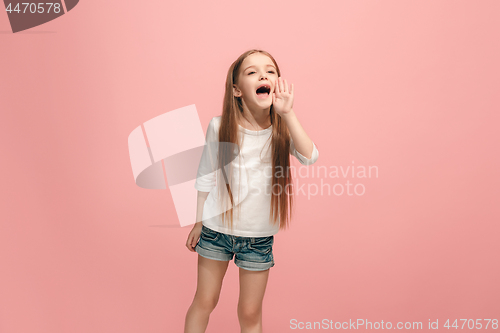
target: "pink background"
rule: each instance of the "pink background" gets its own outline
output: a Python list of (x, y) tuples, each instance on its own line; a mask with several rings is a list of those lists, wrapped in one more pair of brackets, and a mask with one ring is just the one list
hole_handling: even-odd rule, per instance
[[(378, 166), (379, 178), (325, 178), (328, 184), (362, 183), (366, 189), (364, 196), (332, 195), (297, 197), (297, 213), (290, 230), (276, 234), (274, 251), (276, 266), (272, 268), (264, 302), (264, 331), (290, 332), (290, 321), (351, 320), (422, 322), (426, 332), (429, 319), (439, 320), (440, 330), (447, 319), (500, 319), (499, 167), (500, 51), (498, 40), (500, 4), (497, 0), (469, 1), (231, 1), (160, 1), (136, 2), (86, 0), (58, 20), (12, 35), (6, 13), (0, 13), (0, 89), (2, 172), (0, 243), (0, 333), (23, 332), (181, 332), (196, 286), (197, 254), (186, 250), (185, 243), (191, 227), (180, 228), (169, 191), (141, 189), (134, 183), (127, 146), (128, 133), (148, 119), (186, 105), (196, 104), (204, 131), (212, 117), (220, 115), (226, 71), (239, 54), (251, 48), (264, 48), (278, 60), (284, 78), (295, 85), (294, 111), (321, 153), (317, 166)], [(231, 262), (225, 279), (219, 304), (211, 316), (207, 332), (239, 332), (236, 310), (238, 290), (238, 268)], [(311, 178), (300, 181), (319, 184), (321, 179)]]

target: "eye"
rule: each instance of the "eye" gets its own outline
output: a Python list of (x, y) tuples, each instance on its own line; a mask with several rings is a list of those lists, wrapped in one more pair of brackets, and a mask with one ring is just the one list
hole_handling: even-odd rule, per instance
[(247, 74), (249, 75), (253, 73), (256, 73), (252, 71)]
[(270, 71), (268, 72), (274, 74), (274, 71)]

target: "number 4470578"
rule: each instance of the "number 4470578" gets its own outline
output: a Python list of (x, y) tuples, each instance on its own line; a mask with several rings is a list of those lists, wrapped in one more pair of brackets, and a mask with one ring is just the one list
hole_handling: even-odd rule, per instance
[[(494, 329), (498, 329), (498, 319), (476, 319), (475, 321), (472, 319), (460, 319), (460, 321), (463, 321), (461, 329), (464, 329), (464, 326), (467, 322), (467, 328), (470, 329), (475, 329), (473, 328), (479, 329), (483, 328), (483, 326), (480, 321), (482, 320), (486, 321), (484, 329), (488, 329), (488, 327), (491, 321), (491, 328)], [(449, 318), (443, 326), (449, 329), (452, 328), (458, 329), (459, 328), (458, 323), (458, 319), (456, 319), (450, 327), (449, 321), (450, 323), (450, 321)]]
[[(23, 10), (22, 13), (26, 13), (26, 12), (29, 6), (29, 13), (44, 13), (45, 9), (45, 7), (49, 7), (47, 9), (47, 13), (51, 13), (50, 12), (53, 6), (53, 12), (56, 13), (60, 13), (61, 11), (61, 4), (59, 3), (20, 3), (23, 5), (25, 5)], [(12, 7), (12, 3), (9, 3), (7, 7), (6, 6), (6, 11), (10, 13), (14, 12), (21, 13), (20, 4), (19, 2), (16, 5), (13, 10)]]

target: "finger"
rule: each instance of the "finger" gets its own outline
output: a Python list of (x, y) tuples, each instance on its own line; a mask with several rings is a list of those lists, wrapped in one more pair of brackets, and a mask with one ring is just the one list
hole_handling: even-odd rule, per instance
[(284, 83), (284, 90), (285, 92), (289, 92), (287, 80), (285, 78)]
[(279, 92), (279, 79), (280, 78), (276, 79), (275, 84), (275, 93), (278, 94)]
[(291, 90), (290, 94), (293, 95), (294, 91), (294, 87), (293, 82), (291, 86)]
[(283, 88), (283, 80), (281, 76), (279, 79), (280, 94), (281, 93), (284, 91)]

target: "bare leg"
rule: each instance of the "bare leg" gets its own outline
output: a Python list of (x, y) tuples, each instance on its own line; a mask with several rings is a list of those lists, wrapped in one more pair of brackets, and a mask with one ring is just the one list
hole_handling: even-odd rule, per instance
[(262, 333), (262, 305), (269, 274), (269, 269), (264, 271), (251, 271), (240, 268), (239, 270), (240, 274), (240, 292), (238, 306), (238, 316), (241, 328), (241, 333)]
[(229, 261), (220, 261), (208, 259), (203, 257), (198, 254), (198, 266), (197, 289), (192, 303), (186, 315), (184, 333), (204, 333), (208, 324), (210, 314), (214, 309), (218, 302), (223, 279), (227, 270)]

